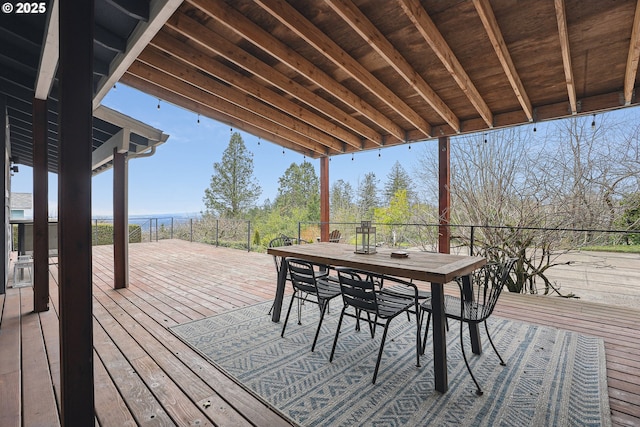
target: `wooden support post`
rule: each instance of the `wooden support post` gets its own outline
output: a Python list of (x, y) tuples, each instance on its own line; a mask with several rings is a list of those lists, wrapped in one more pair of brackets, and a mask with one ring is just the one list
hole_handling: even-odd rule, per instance
[(62, 426), (90, 426), (95, 424), (94, 372), (93, 357), (91, 208), (92, 124), (94, 1), (59, 0), (59, 7), (59, 151), (58, 211), (59, 221), (59, 274), (60, 376), (61, 395), (60, 408)]
[[(0, 161), (2, 165), (3, 176), (0, 180), (0, 191), (3, 196), (3, 207), (0, 215), (2, 226), (5, 230), (9, 230), (10, 224), (9, 225), (10, 214), (9, 201), (6, 195), (9, 188), (10, 164), (9, 151), (7, 146), (8, 142), (6, 138), (8, 134), (8, 118), (6, 104), (6, 97), (0, 93), (0, 146), (3, 150), (2, 157)], [(6, 293), (6, 289), (8, 277), (9, 256), (11, 249), (11, 244), (7, 236), (5, 241), (0, 247), (0, 295)]]
[(34, 275), (33, 279), (34, 309), (35, 313), (49, 310), (49, 240), (48, 207), (48, 131), (47, 100), (33, 99), (33, 114), (32, 118), (33, 132), (33, 195), (34, 239), (33, 243), (34, 253)]
[(451, 231), (449, 226), (450, 222), (450, 142), (449, 137), (440, 137), (438, 141), (439, 157), (439, 238), (438, 247), (440, 253), (450, 253), (450, 243)]
[(128, 288), (128, 227), (127, 190), (128, 186), (126, 153), (119, 153), (117, 148), (114, 148), (113, 167), (113, 195), (114, 239), (114, 289)]
[(329, 157), (325, 156), (320, 158), (320, 210), (321, 232), (321, 242), (329, 242), (329, 225), (330, 215), (329, 192)]

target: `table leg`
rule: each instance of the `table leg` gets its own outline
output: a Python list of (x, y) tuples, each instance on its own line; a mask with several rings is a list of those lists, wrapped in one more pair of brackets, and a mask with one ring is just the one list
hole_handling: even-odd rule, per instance
[(283, 302), (288, 268), (288, 264), (285, 258), (283, 256), (278, 275), (277, 286), (275, 298), (272, 311), (272, 322), (279, 322), (281, 313), (282, 303)]
[(434, 366), (435, 389), (443, 393), (447, 392), (448, 388), (447, 356), (446, 351), (446, 322), (444, 306), (444, 289), (442, 284), (431, 282), (433, 328), (433, 344)]
[[(469, 329), (472, 351), (475, 354), (482, 354), (482, 346), (480, 337), (479, 332), (479, 325), (476, 323), (473, 324), (469, 323), (468, 325)], [(471, 280), (471, 276), (467, 275), (462, 277), (463, 287), (463, 291), (465, 299), (469, 300), (474, 298)]]

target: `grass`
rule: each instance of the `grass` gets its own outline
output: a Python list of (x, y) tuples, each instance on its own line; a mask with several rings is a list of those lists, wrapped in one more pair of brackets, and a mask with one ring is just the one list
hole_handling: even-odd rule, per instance
[(581, 250), (586, 251), (614, 252), (621, 253), (631, 253), (633, 254), (640, 253), (640, 245), (608, 245), (606, 246), (590, 246), (582, 247)]

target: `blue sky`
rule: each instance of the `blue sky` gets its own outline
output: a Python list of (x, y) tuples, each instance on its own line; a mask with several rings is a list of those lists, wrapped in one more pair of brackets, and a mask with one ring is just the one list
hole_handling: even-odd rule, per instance
[[(159, 146), (155, 154), (148, 158), (133, 159), (129, 161), (129, 215), (149, 215), (199, 213), (205, 209), (202, 199), (213, 172), (213, 163), (220, 160), (230, 138), (230, 126), (200, 116), (200, 124), (196, 114), (160, 100), (160, 109), (156, 108), (159, 100), (120, 83), (102, 100), (104, 105), (159, 129), (170, 135), (168, 141)], [(330, 184), (341, 178), (352, 184), (354, 189), (367, 172), (373, 171), (382, 185), (394, 163), (398, 160), (408, 172), (413, 168), (413, 159), (422, 147), (435, 150), (437, 141), (426, 141), (410, 146), (391, 147), (355, 154), (353, 161), (350, 154), (332, 157), (330, 164)], [(303, 156), (282, 147), (244, 132), (240, 131), (246, 146), (254, 155), (254, 174), (262, 189), (260, 203), (267, 198), (273, 200), (277, 194), (278, 180), (291, 163), (305, 161)], [(113, 175), (111, 169), (92, 178), (92, 216), (97, 217), (112, 217), (112, 189)], [(20, 171), (13, 176), (11, 184), (13, 192), (32, 192), (32, 169), (21, 165)], [(49, 216), (57, 216), (57, 175), (49, 174)], [(319, 160), (307, 158), (315, 167), (319, 176)]]

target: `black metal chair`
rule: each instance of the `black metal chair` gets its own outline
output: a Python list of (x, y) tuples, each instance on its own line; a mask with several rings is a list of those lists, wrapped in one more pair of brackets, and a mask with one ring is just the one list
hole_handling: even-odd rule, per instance
[[(281, 335), (283, 338), (294, 300), (306, 302), (307, 301), (318, 304), (320, 311), (320, 318), (318, 324), (311, 351), (314, 351), (324, 317), (329, 301), (340, 294), (340, 288), (338, 284), (332, 281), (327, 280), (327, 276), (318, 276), (317, 268), (322, 266), (304, 260), (293, 258), (286, 258), (286, 263), (288, 266), (289, 276), (293, 286), (294, 292), (290, 301)], [(298, 305), (298, 311), (299, 325), (300, 323), (300, 305)], [(315, 299), (309, 299), (309, 297), (315, 297)]]
[[(460, 321), (460, 342), (464, 360), (467, 368), (477, 388), (476, 394), (482, 395), (483, 393), (469, 365), (466, 355), (463, 337), (463, 327), (465, 323), (470, 325), (483, 323), (490, 343), (502, 366), (506, 365), (492, 341), (486, 321), (490, 316), (507, 281), (511, 279), (510, 275), (517, 258), (511, 258), (502, 263), (490, 263), (475, 272), (471, 279), (471, 288), (465, 291), (462, 277), (455, 279), (460, 289), (460, 297), (446, 295), (444, 300), (446, 318)], [(428, 313), (427, 322), (421, 347), (424, 354), (432, 310), (431, 297), (421, 304), (422, 314)]]
[[(302, 239), (287, 236), (283, 234), (271, 240), (268, 245), (269, 248), (286, 246), (290, 246), (296, 244), (304, 244), (309, 243)], [(276, 270), (277, 278), (280, 273), (282, 262), (282, 257), (274, 255), (273, 258)], [(268, 314), (271, 315), (273, 308), (273, 304), (270, 309)], [(286, 281), (290, 281), (289, 275), (287, 272)]]
[[(389, 325), (392, 319), (404, 312), (413, 310), (416, 314), (416, 354), (417, 366), (420, 366), (420, 327), (418, 291), (416, 285), (398, 278), (380, 275), (365, 271), (346, 268), (336, 267), (340, 284), (340, 288), (344, 304), (339, 320), (330, 357), (331, 362), (334, 356), (339, 334), (344, 316), (355, 318), (359, 325), (362, 312), (367, 313), (369, 324), (374, 326), (371, 332), (372, 338), (375, 334), (375, 325), (384, 326), (384, 331), (382, 337), (372, 381), (375, 385)], [(402, 286), (411, 291), (404, 295), (397, 293), (387, 293), (379, 291), (377, 282), (393, 282), (395, 286)], [(350, 306), (354, 309), (353, 313), (347, 311)], [(371, 321), (370, 315), (374, 315), (375, 320)]]

